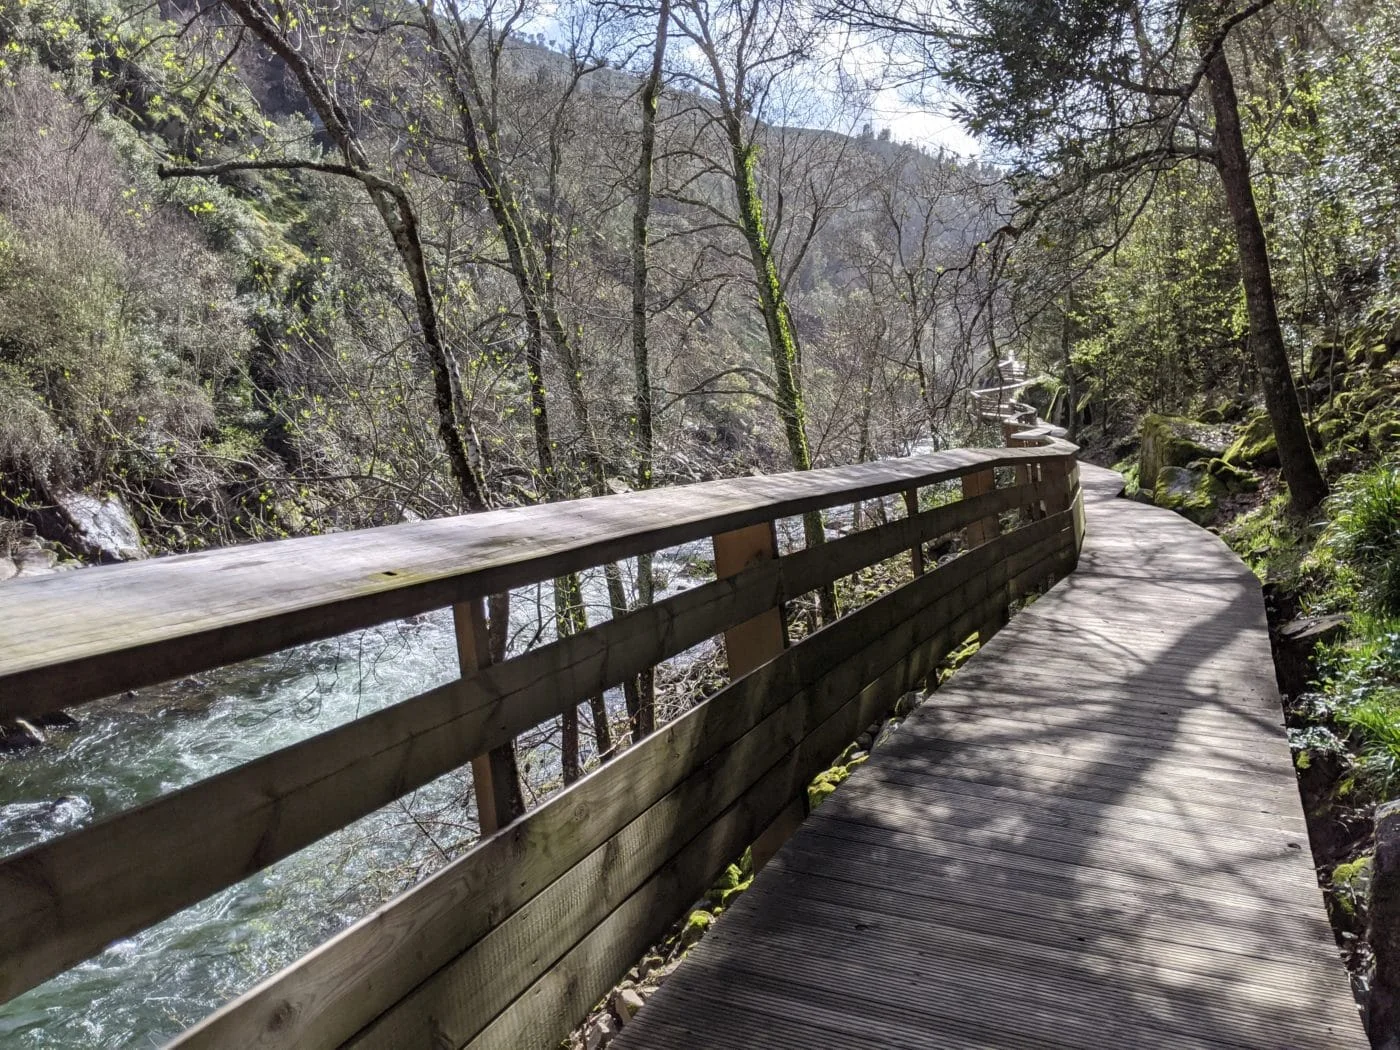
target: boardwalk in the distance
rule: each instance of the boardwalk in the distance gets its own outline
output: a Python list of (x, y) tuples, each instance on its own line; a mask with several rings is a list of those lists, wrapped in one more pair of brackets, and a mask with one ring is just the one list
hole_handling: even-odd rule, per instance
[(1278, 703), (1261, 596), (1255, 579), (1218, 539), (1169, 512), (1113, 497), (1122, 481), (1108, 472), (1085, 466), (1088, 540), (1078, 570), (1017, 617), (903, 725), (895, 737), (815, 812), (626, 1029), (620, 1048), (1246, 1047), (1330, 1048), (1366, 1045), (1317, 887)]

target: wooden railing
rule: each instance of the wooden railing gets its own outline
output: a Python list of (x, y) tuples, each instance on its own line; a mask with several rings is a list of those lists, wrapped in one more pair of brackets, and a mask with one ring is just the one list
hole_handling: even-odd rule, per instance
[[(552, 1047), (747, 845), (769, 848), (805, 813), (806, 785), (856, 736), (971, 633), (996, 629), (1014, 600), (1074, 567), (1083, 531), (1073, 446), (1038, 436), (1036, 447), (958, 451), (826, 470), (708, 483), (179, 556), (10, 583), (0, 587), (0, 718), (30, 716), (447, 605), (456, 611), (463, 672), (457, 680), (0, 861), (0, 1001), (14, 996), (128, 936), (246, 877), (702, 641), (723, 635), (732, 683), (267, 981), (173, 1040), (178, 1047)], [(484, 596), (712, 535), (717, 579), (493, 666), (482, 645)], [(783, 604), (907, 551), (914, 578), (788, 648)], [(803, 512), (896, 496), (905, 516), (779, 557), (774, 522)], [(935, 568), (928, 544), (961, 533), (965, 553)], [(934, 507), (920, 492), (958, 482), (960, 499)], [(479, 801), (490, 794), (489, 765), (476, 761)]]

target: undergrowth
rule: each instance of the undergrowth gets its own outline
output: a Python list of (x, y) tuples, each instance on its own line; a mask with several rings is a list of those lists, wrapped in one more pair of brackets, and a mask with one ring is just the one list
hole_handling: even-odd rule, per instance
[[(1321, 752), (1340, 757), (1350, 756), (1350, 771), (1337, 786), (1340, 794), (1358, 801), (1400, 798), (1400, 467), (1393, 460), (1341, 479), (1326, 506), (1327, 523), (1309, 546), (1309, 527), (1292, 525), (1270, 505), (1235, 522), (1233, 539), (1248, 561), (1251, 531), (1259, 531), (1259, 558), (1267, 562), (1267, 572), (1280, 574), (1296, 587), (1306, 612), (1349, 612), (1345, 637), (1318, 649), (1316, 690), (1301, 698), (1308, 724), (1292, 734), (1301, 767)], [(1261, 528), (1266, 521), (1276, 528), (1271, 545)]]

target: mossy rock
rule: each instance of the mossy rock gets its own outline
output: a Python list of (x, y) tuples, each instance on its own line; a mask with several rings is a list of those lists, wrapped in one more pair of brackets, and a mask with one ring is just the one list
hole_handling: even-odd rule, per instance
[(1330, 880), (1334, 903), (1346, 916), (1355, 918), (1363, 913), (1369, 896), (1374, 856), (1367, 854), (1336, 866), (1331, 873)]
[(747, 889), (753, 876), (737, 864), (730, 864), (705, 894), (705, 899), (721, 908), (727, 908), (736, 897)]
[(850, 776), (847, 768), (842, 766), (836, 766), (817, 775), (808, 786), (809, 808), (816, 809), (828, 796), (834, 792), (837, 786)]
[(1326, 376), (1331, 372), (1338, 373), (1345, 371), (1351, 362), (1348, 356), (1342, 349), (1331, 344), (1320, 344), (1310, 348), (1305, 355), (1304, 375), (1307, 380), (1317, 380)]
[(1241, 467), (1277, 467), (1279, 463), (1277, 443), (1272, 424), (1266, 412), (1259, 412), (1250, 417), (1240, 428), (1234, 441), (1221, 458), (1230, 465)]
[(1349, 432), (1350, 428), (1350, 420), (1337, 416), (1330, 416), (1319, 421), (1317, 428), (1320, 444), (1327, 449), (1343, 441)]
[(1142, 421), (1138, 479), (1139, 485), (1149, 491), (1155, 489), (1159, 472), (1165, 467), (1184, 467), (1197, 460), (1214, 458), (1222, 453), (1224, 444), (1219, 441), (1217, 432), (1208, 426), (1193, 420), (1149, 413)]
[(1367, 437), (1372, 451), (1379, 455), (1385, 455), (1400, 448), (1400, 409), (1391, 405), (1374, 408), (1363, 420), (1361, 427)]
[(699, 909), (690, 913), (682, 929), (680, 938), (683, 945), (689, 947), (699, 942), (712, 925), (714, 917), (710, 912)]
[(1400, 405), (1400, 382), (1383, 375), (1369, 390), (1358, 392), (1354, 401), (1357, 411), (1368, 412), (1378, 407), (1386, 406), (1391, 407)]
[(1124, 495), (1128, 498), (1134, 498), (1140, 490), (1139, 465), (1135, 463), (1121, 472), (1124, 479)]
[(1208, 462), (1205, 468), (1208, 473), (1222, 484), (1230, 495), (1256, 491), (1259, 487), (1260, 480), (1257, 474), (1233, 465), (1218, 457)]
[(1153, 493), (1153, 500), (1156, 505), (1176, 512), (1201, 525), (1207, 525), (1214, 519), (1221, 499), (1228, 494), (1225, 485), (1207, 470), (1196, 470), (1186, 467), (1166, 466), (1159, 471)]
[(1400, 351), (1400, 344), (1383, 341), (1365, 348), (1365, 359), (1367, 367), (1378, 370), (1385, 367)]

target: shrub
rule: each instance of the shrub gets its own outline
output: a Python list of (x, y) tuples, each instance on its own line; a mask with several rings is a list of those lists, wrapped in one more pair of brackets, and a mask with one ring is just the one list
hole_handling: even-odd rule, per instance
[(1363, 607), (1381, 616), (1400, 616), (1400, 466), (1388, 463), (1344, 479), (1330, 503), (1331, 521), (1324, 539), (1355, 580)]

